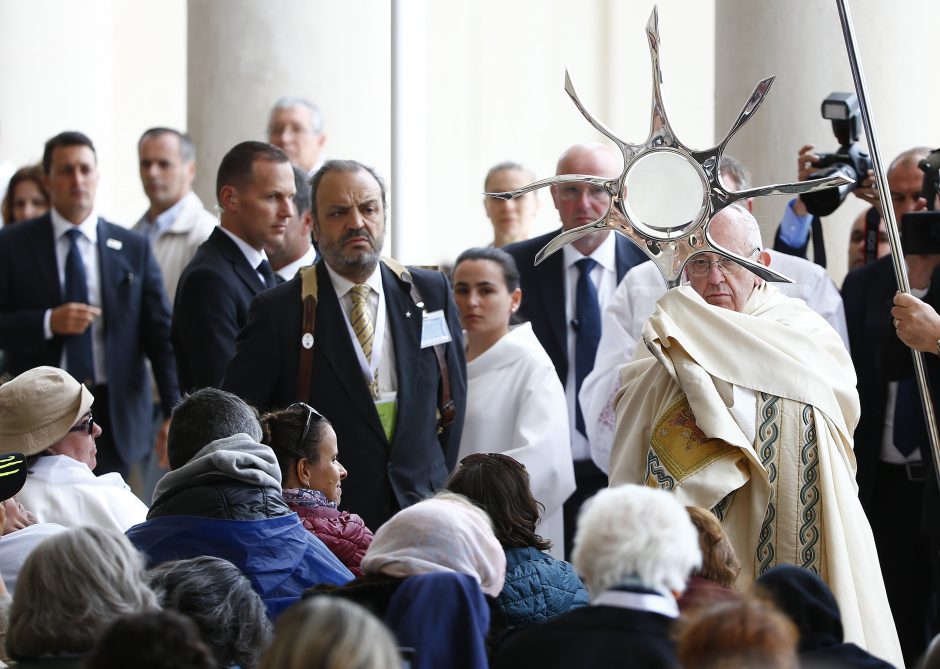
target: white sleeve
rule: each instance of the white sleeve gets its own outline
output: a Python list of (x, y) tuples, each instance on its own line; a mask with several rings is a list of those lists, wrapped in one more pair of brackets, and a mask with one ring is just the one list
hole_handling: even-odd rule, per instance
[(510, 448), (501, 452), (521, 462), (528, 471), (533, 497), (545, 506), (545, 517), (549, 516), (562, 506), (575, 489), (574, 469), (571, 453), (567, 406), (563, 388), (553, 367), (547, 366), (530, 374), (526, 380)]

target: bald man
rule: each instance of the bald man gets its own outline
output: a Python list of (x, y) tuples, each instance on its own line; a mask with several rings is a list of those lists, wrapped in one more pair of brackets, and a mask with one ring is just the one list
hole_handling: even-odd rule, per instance
[[(775, 564), (789, 563), (812, 570), (828, 583), (839, 603), (846, 639), (899, 667), (902, 658), (881, 575), (873, 536), (855, 490), (852, 434), (859, 417), (859, 403), (850, 356), (837, 332), (801, 300), (788, 298), (735, 261), (709, 252), (693, 257), (686, 266), (690, 284), (666, 292), (642, 332), (646, 346), (621, 372), (621, 391), (616, 404), (617, 427), (610, 464), (610, 484), (643, 484), (673, 491), (684, 504), (711, 509), (720, 520), (742, 564), (737, 585), (743, 589)], [(735, 205), (716, 214), (709, 231), (717, 245), (767, 266), (770, 254), (763, 250), (757, 222), (745, 208)]]
[[(590, 447), (577, 398), (581, 383), (592, 369), (601, 330), (601, 312), (620, 281), (629, 269), (648, 258), (625, 237), (608, 232), (592, 233), (563, 248), (536, 267), (534, 261), (536, 254), (556, 235), (594, 222), (606, 214), (611, 199), (604, 189), (583, 183), (552, 185), (551, 194), (563, 227), (537, 238), (505, 246), (505, 250), (514, 257), (520, 272), (523, 299), (518, 312), (521, 317), (530, 321), (534, 332), (551, 359), (565, 390), (568, 406), (572, 454), (574, 460), (577, 490), (565, 504), (564, 515), (565, 553), (569, 556), (578, 510), (582, 502), (607, 484), (607, 476), (592, 463)], [(607, 177), (617, 176), (622, 168), (622, 156), (608, 144), (575, 144), (562, 154), (557, 165), (556, 174), (580, 174)]]

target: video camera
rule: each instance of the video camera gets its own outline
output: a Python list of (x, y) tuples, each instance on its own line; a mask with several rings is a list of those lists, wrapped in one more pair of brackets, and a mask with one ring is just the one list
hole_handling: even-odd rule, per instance
[(902, 247), (905, 255), (917, 255), (940, 254), (940, 211), (936, 211), (936, 201), (940, 186), (940, 149), (936, 149), (919, 162), (918, 166), (924, 173), (921, 196), (927, 201), (927, 210), (911, 212), (904, 214), (901, 221)]
[(859, 137), (861, 119), (857, 97), (854, 93), (845, 93), (833, 92), (823, 101), (821, 109), (823, 118), (831, 121), (834, 133), (840, 146), (837, 152), (820, 154), (814, 165), (818, 170), (809, 175), (812, 179), (825, 177), (840, 173), (853, 180), (853, 184), (823, 190), (811, 193), (803, 193), (800, 197), (809, 213), (819, 217), (827, 216), (838, 208), (851, 190), (861, 185), (872, 166), (868, 153), (862, 150), (856, 143)]

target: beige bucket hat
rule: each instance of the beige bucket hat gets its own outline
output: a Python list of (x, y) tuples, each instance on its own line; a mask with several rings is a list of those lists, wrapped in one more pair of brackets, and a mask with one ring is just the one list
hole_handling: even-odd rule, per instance
[(91, 407), (95, 399), (88, 389), (63, 370), (54, 367), (42, 366), (26, 371), (0, 387), (0, 453), (18, 452), (28, 456), (40, 453), (63, 438), (68, 432)]

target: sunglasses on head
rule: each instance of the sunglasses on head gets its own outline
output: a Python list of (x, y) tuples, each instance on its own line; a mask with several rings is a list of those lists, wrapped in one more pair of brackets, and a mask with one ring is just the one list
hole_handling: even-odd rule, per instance
[(85, 432), (90, 435), (93, 433), (95, 423), (91, 411), (87, 415), (87, 419), (77, 424), (68, 430), (70, 432)]
[(312, 407), (304, 402), (297, 402), (289, 406), (286, 410), (291, 410), (297, 407), (303, 408), (306, 412), (306, 418), (305, 425), (300, 437), (298, 445), (302, 448), (304, 442), (308, 434), (312, 419), (315, 415), (318, 421), (326, 418)]

